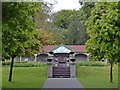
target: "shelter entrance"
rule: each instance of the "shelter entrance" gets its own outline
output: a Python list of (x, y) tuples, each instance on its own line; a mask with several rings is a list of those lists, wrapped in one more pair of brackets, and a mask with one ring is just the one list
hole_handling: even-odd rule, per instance
[(74, 52), (72, 50), (64, 46), (60, 46), (56, 48), (50, 52), (49, 51), (48, 66), (48, 77), (51, 78), (74, 78), (76, 74), (75, 69), (75, 59), (73, 58), (74, 54), (73, 56)]
[(66, 54), (58, 54), (58, 52), (56, 56), (56, 54), (53, 54), (54, 58), (52, 58), (48, 59), (48, 77), (51, 78), (75, 78), (76, 74), (76, 68), (75, 59), (73, 58), (68, 57), (68, 54), (70, 56), (72, 55), (68, 53)]

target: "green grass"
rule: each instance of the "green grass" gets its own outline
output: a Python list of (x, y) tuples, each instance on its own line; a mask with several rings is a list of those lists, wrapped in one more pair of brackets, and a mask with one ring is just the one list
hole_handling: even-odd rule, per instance
[(113, 83), (110, 83), (109, 78), (109, 66), (100, 67), (96, 66), (77, 66), (77, 78), (81, 83), (83, 86), (83, 87), (88, 88), (118, 88), (118, 66), (115, 66), (113, 69), (113, 75), (114, 75), (113, 79)]
[(2, 67), (2, 76), (3, 74), (2, 81), (2, 87), (5, 88), (40, 88), (42, 87), (44, 83), (47, 78), (47, 68), (44, 64), (44, 66), (38, 67), (14, 67), (13, 74), (13, 80), (12, 82), (8, 82), (9, 68), (10, 67), (6, 66)]
[[(12, 82), (8, 82), (9, 68), (10, 67), (6, 65), (2, 67), (2, 69), (1, 68), (0, 66), (0, 70), (2, 70), (2, 77), (3, 75), (2, 80), (2, 87), (5, 88), (40, 88), (42, 87), (44, 83), (47, 78), (47, 66), (46, 64), (42, 64), (39, 66), (40, 65), (33, 67), (22, 67), (27, 65), (19, 64), (21, 65), (17, 64), (16, 63), (16, 67), (14, 67), (13, 72), (13, 80)], [(110, 83), (109, 80), (109, 66), (98, 65), (97, 63), (98, 66), (81, 66), (81, 64), (77, 64), (77, 78), (83, 86), (83, 87), (88, 88), (117, 88), (118, 86), (118, 65), (114, 66), (113, 71), (114, 78), (113, 79), (113, 83)], [(18, 66), (20, 67), (17, 67)]]

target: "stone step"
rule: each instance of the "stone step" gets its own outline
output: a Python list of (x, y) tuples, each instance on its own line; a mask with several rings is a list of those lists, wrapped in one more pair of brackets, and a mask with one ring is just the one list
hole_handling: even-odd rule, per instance
[(53, 74), (70, 74), (70, 72), (53, 72)]
[(70, 68), (53, 68), (53, 70), (57, 70), (55, 69), (60, 70), (58, 69), (65, 70), (70, 70)]
[(65, 67), (60, 66), (56, 67), (52, 67), (55, 69), (59, 68), (64, 69), (69, 69), (71, 67)]
[(70, 78), (70, 67), (65, 66), (65, 64), (62, 64), (58, 66), (54, 66), (53, 69), (53, 78)]
[(52, 75), (60, 75), (61, 76), (70, 75), (70, 73), (55, 73)]
[(70, 69), (53, 69), (53, 71), (70, 71)]
[(64, 73), (67, 72), (71, 72), (68, 70), (53, 70), (53, 72), (60, 72)]
[(71, 71), (68, 69), (53, 69), (53, 71)]
[(60, 73), (58, 72), (63, 73), (69, 73), (71, 71), (53, 71), (53, 73)]
[(70, 74), (53, 74), (53, 76), (70, 76)]
[(53, 72), (53, 74), (70, 74), (70, 72)]
[(70, 71), (53, 71), (53, 73), (70, 73)]
[(68, 68), (53, 68), (53, 70), (71, 70)]
[(70, 78), (70, 75), (63, 75), (65, 76), (61, 75), (62, 76), (58, 75), (53, 75), (53, 78)]
[(53, 72), (70, 72), (70, 69), (53, 69)]
[(58, 73), (56, 72), (67, 73), (71, 71), (65, 71), (67, 70), (62, 71), (64, 70), (61, 70), (57, 71), (52, 71), (54, 72)]
[(53, 76), (53, 78), (70, 78), (70, 76)]

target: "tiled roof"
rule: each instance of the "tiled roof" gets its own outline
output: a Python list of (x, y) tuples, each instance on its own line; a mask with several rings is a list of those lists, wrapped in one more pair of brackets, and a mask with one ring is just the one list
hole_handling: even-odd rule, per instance
[(67, 45), (67, 47), (71, 49), (75, 52), (77, 52), (81, 53), (85, 52), (85, 45)]
[[(73, 51), (79, 53), (84, 53), (85, 51), (85, 45), (65, 45), (65, 47), (67, 47), (71, 49)], [(44, 45), (41, 51), (44, 52), (49, 52), (58, 47), (57, 45), (46, 45), (45, 47)]]
[(44, 52), (49, 52), (58, 46), (55, 45), (46, 45), (42, 47), (41, 51)]

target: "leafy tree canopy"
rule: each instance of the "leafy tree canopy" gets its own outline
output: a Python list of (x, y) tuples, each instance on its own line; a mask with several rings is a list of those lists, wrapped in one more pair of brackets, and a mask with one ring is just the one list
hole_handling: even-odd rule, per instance
[(55, 42), (53, 38), (53, 33), (47, 31), (43, 29), (39, 29), (37, 30), (38, 34), (38, 39), (41, 43), (43, 45), (51, 45), (55, 44)]
[(120, 21), (119, 14), (120, 10), (119, 7), (119, 3), (117, 2), (106, 2), (102, 3), (102, 2), (100, 3), (96, 3), (96, 4), (91, 13), (91, 15), (87, 21), (86, 23), (87, 29), (87, 33), (89, 34), (90, 38), (87, 42), (86, 44), (87, 46), (86, 51), (88, 51), (93, 58), (100, 58), (98, 59), (103, 58), (108, 59), (108, 61), (109, 61), (111, 65), (110, 73), (111, 77), (110, 75), (110, 80), (112, 83), (112, 68), (115, 62), (118, 62), (116, 61), (120, 60), (120, 32), (119, 19)]
[(29, 50), (31, 52), (32, 49), (36, 50), (40, 49), (38, 48), (39, 46), (39, 41), (35, 39), (37, 37), (36, 33), (37, 34), (35, 30), (35, 25), (33, 21), (33, 17), (35, 16), (37, 11), (39, 10), (39, 5), (40, 7), (41, 3), (34, 3), (18, 2), (3, 2), (2, 5), (2, 16), (3, 14), (2, 19), (3, 23), (2, 28), (3, 26), (2, 30), (3, 29), (2, 35), (3, 57), (8, 58), (14, 56), (21, 55), (25, 55), (26, 52), (27, 54)]

